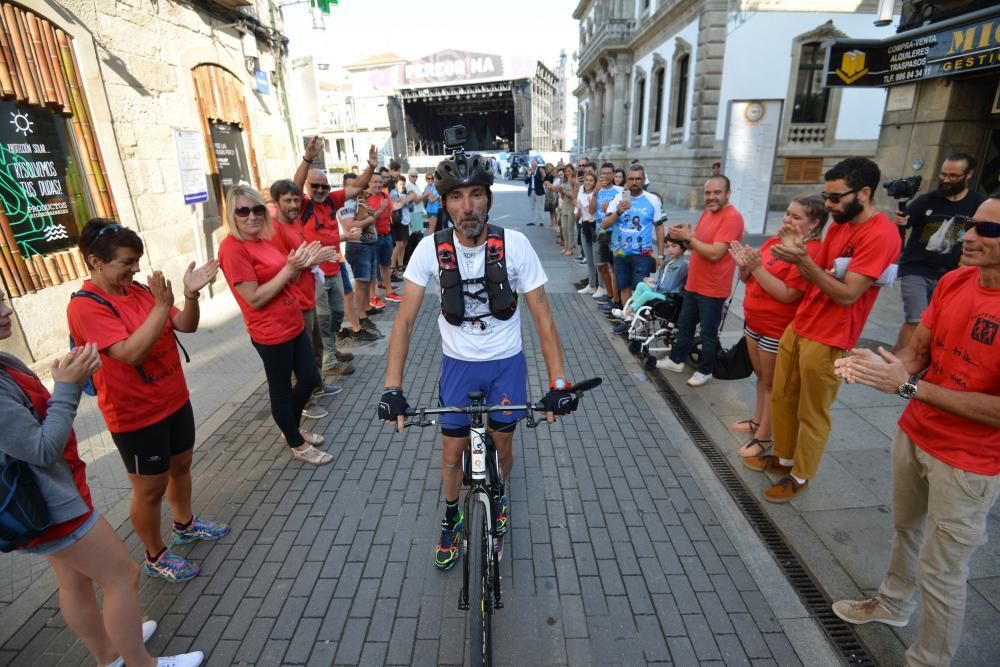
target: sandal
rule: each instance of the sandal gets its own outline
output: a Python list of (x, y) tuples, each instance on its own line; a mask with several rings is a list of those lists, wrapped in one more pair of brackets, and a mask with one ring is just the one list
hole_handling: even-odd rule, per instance
[[(322, 445), (325, 441), (324, 436), (317, 434), (308, 432), (304, 430), (300, 429), (300, 432), (306, 444), (315, 445)], [(283, 434), (281, 436), (282, 441), (287, 443), (287, 440)]]
[(759, 423), (750, 418), (729, 425), (729, 429), (736, 432), (744, 432), (755, 433), (759, 427)]
[(291, 448), (290, 450), (292, 457), (307, 463), (315, 465), (325, 465), (333, 462), (333, 456), (325, 452), (319, 450), (306, 442), (301, 448)]
[(749, 458), (764, 455), (773, 445), (773, 441), (769, 439), (761, 439), (754, 437), (742, 445), (738, 451), (738, 455), (744, 458)]

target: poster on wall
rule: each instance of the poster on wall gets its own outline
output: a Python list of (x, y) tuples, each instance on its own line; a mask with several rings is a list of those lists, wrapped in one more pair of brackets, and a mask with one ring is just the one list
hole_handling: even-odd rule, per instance
[(220, 180), (224, 196), (232, 186), (242, 182), (251, 183), (250, 178), (243, 138), (242, 130), (236, 124), (212, 121), (210, 125), (213, 149), (219, 171)]
[(205, 164), (202, 138), (200, 133), (196, 131), (175, 129), (174, 134), (179, 170), (181, 189), (185, 204), (194, 204), (208, 201), (208, 193), (205, 175)]
[(0, 194), (10, 227), (21, 255), (25, 257), (62, 250), (75, 245), (79, 234), (67, 185), (70, 160), (63, 118), (48, 109), (2, 101), (0, 105)]
[(730, 180), (732, 192), (730, 201), (744, 218), (746, 232), (759, 234), (764, 232), (768, 209), (771, 184), (781, 123), (782, 100), (754, 100), (734, 101), (729, 104), (723, 152), (722, 171)]

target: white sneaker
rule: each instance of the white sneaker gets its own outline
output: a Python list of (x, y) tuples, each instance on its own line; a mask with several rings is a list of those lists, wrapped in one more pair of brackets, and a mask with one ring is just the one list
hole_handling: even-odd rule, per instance
[[(143, 621), (141, 628), (142, 632), (143, 642), (146, 643), (150, 639), (157, 629), (157, 622), (154, 620)], [(107, 667), (124, 667), (124, 661), (121, 656), (107, 665)]]
[(204, 659), (204, 654), (200, 651), (194, 651), (194, 652), (173, 656), (157, 658), (157, 667), (199, 667)]
[(705, 374), (696, 371), (689, 379), (687, 382), (688, 385), (692, 387), (698, 387), (702, 386), (708, 382), (713, 379), (711, 374)]
[(597, 290), (593, 292), (592, 297), (596, 299), (607, 296), (607, 291), (603, 286), (599, 286)]
[(656, 361), (656, 367), (659, 369), (668, 370), (677, 373), (681, 373), (685, 372), (685, 365), (682, 363), (676, 363), (671, 360), (668, 355)]
[(592, 294), (596, 291), (593, 287), (588, 284), (584, 287), (576, 291), (579, 294)]
[(618, 308), (614, 308), (610, 311), (612, 315), (617, 318), (623, 320), (625, 319), (625, 315), (623, 310)]

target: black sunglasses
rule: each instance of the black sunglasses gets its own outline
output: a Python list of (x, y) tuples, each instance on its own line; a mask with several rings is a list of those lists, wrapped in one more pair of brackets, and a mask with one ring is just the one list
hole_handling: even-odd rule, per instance
[(851, 194), (855, 194), (858, 192), (857, 188), (852, 190), (847, 191), (840, 193), (826, 193), (824, 192), (820, 193), (820, 197), (825, 201), (828, 201), (834, 204), (839, 203), (843, 197)]
[(235, 216), (239, 218), (247, 218), (252, 212), (255, 216), (260, 217), (264, 216), (267, 212), (267, 207), (264, 205), (256, 205), (251, 207), (244, 206), (235, 208), (234, 211)]
[(955, 220), (961, 224), (966, 232), (974, 228), (977, 235), (986, 238), (1000, 238), (1000, 223), (991, 221), (976, 220), (970, 217), (964, 216), (956, 216)]
[(106, 225), (100, 229), (95, 238), (99, 238), (109, 232), (113, 234), (116, 233), (122, 229), (122, 226), (116, 223), (112, 223)]
[(326, 183), (310, 183), (311, 188), (315, 190), (330, 190), (331, 186)]

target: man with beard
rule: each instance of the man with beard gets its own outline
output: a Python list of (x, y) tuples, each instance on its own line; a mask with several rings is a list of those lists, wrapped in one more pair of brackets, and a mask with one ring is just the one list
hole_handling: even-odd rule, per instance
[(700, 328), (702, 343), (698, 367), (687, 382), (689, 386), (699, 387), (711, 380), (715, 362), (719, 330), (725, 301), (731, 292), (736, 265), (729, 253), (730, 242), (742, 240), (744, 229), (743, 217), (729, 201), (731, 190), (730, 181), (725, 175), (708, 177), (704, 185), (705, 209), (694, 228), (689, 223), (670, 226), (669, 235), (671, 239), (688, 242), (692, 251), (683, 301), (678, 318), (678, 335), (669, 356), (657, 362), (657, 367), (679, 373), (685, 372), (685, 361), (693, 346), (696, 327)]
[[(483, 391), (486, 404), (527, 403), (527, 369), (523, 351), (517, 294), (522, 295), (534, 321), (550, 380), (550, 391), (544, 398), (550, 423), (556, 414), (568, 414), (575, 406), (565, 374), (561, 344), (544, 288), (547, 277), (528, 239), (520, 232), (487, 224), (494, 176), (487, 158), (461, 153), (440, 163), (435, 172), (435, 185), (455, 227), (424, 238), (415, 249), (404, 274), (403, 298), (390, 335), (385, 383), (377, 416), (403, 430), (406, 404), (402, 386), (404, 368), (415, 321), (428, 283), (440, 275), (439, 284), (457, 285), (459, 291), (441, 289), (442, 312), (438, 319), (444, 357), (439, 385), (439, 399), (442, 405), (467, 405), (469, 391)], [(441, 416), (442, 444), (442, 489), (446, 507), (440, 540), (434, 552), (435, 567), (448, 570), (457, 562), (464, 518), (458, 504), (462, 481), (461, 456), (470, 439), (470, 417), (456, 414)], [(501, 480), (496, 527), (498, 535), (509, 529), (509, 504), (504, 484), (513, 466), (512, 445), (515, 426), (523, 414), (517, 411), (490, 416), (487, 424), (500, 456)]]
[(922, 313), (927, 307), (939, 279), (947, 272), (957, 268), (961, 255), (961, 225), (955, 221), (955, 216), (972, 216), (985, 198), (982, 194), (968, 190), (975, 168), (974, 158), (963, 153), (955, 153), (944, 161), (940, 171), (938, 188), (913, 200), (904, 213), (896, 213), (895, 222), (902, 230), (909, 229), (910, 233), (899, 261), (899, 270), (905, 322), (900, 329), (894, 350), (903, 349), (920, 322)]
[(899, 255), (901, 240), (895, 225), (875, 208), (874, 195), (880, 180), (880, 170), (873, 161), (863, 158), (850, 158), (839, 163), (826, 172), (823, 198), (834, 222), (825, 238), (815, 261), (809, 256), (801, 230), (791, 222), (779, 229), (781, 243), (771, 249), (772, 257), (796, 265), (802, 278), (810, 284), (791, 323), (780, 340), (773, 385), (772, 406), (774, 454), (765, 453), (744, 459), (744, 465), (752, 470), (778, 474), (782, 477), (764, 493), (765, 500), (783, 504), (804, 491), (817, 472), (831, 427), (830, 410), (841, 384), (834, 372), (834, 362), (855, 346), (877, 297), (882, 276)]

